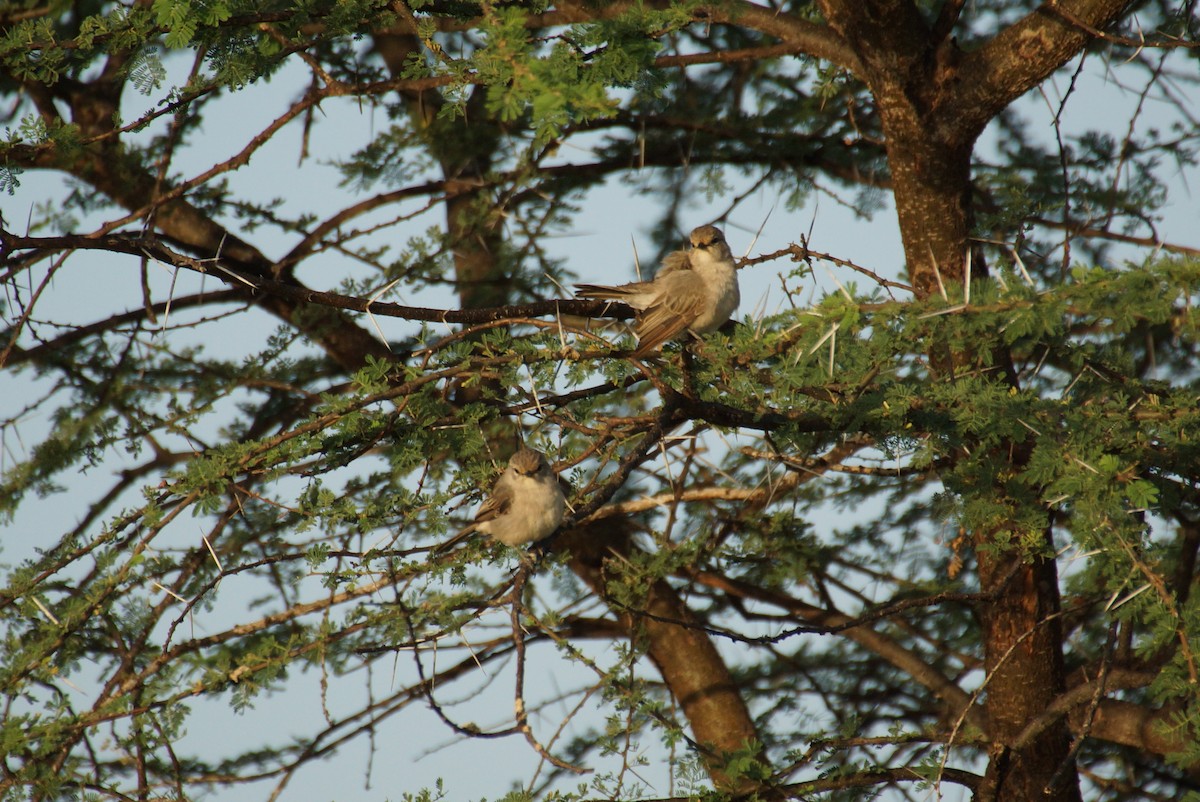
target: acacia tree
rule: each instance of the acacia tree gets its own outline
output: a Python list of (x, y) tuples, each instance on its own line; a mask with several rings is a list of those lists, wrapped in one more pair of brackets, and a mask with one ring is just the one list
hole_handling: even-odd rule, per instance
[[(6, 414), (2, 504), (11, 521), (69, 503), (76, 520), (61, 533), (20, 528), (37, 553), (9, 567), (0, 600), (4, 625), (0, 783), (5, 798), (191, 798), (215, 786), (269, 779), (278, 792), (310, 763), (429, 708), (486, 759), (491, 737), (523, 737), (546, 771), (519, 779), (529, 791), (617, 799), (700, 793), (768, 799), (923, 795), (922, 783), (981, 800), (1179, 798), (1199, 787), (1196, 557), (1200, 539), (1195, 251), (1156, 226), (1175, 168), (1193, 164), (1195, 5), (1084, 0), (1049, 2), (587, 3), (361, 2), (155, 2), (6, 5), (0, 12), (8, 132), (0, 180), (18, 201), (33, 170), (64, 177), (56, 203), (4, 218), (5, 329), (0, 365), (26, 382)], [(671, 249), (698, 193), (726, 199), (719, 218), (740, 214), (747, 186), (794, 204), (826, 191), (869, 213), (888, 194), (903, 238), (903, 264), (860, 266), (797, 243), (768, 243), (742, 262), (744, 271), (775, 270), (794, 291), (820, 261), (847, 277), (838, 291), (638, 361), (617, 332), (581, 328), (580, 316), (628, 317), (628, 311), (563, 298), (560, 284), (572, 271), (545, 244), (574, 225), (590, 192), (618, 179), (660, 199), (655, 241)], [(546, 548), (524, 558), (480, 540), (445, 555), (429, 551), (461, 524), (518, 436), (542, 448), (573, 483), (571, 519)], [(204, 704), (252, 706), (318, 675), (321, 724), (287, 742), (186, 741), (189, 713)], [(279, 168), (254, 157), (298, 131), (301, 177), (314, 168), (323, 132), (370, 110), (384, 121), (358, 151), (328, 154), (357, 198), (333, 209), (323, 191), (282, 204), (270, 188)], [(1113, 75), (1139, 102), (1100, 129), (1033, 137), (1013, 104), (1060, 79), (1055, 122), (1098, 100), (1076, 81), (1094, 72)], [(223, 107), (238, 93), (281, 104), (278, 85), (303, 72), (309, 83), (269, 124), (236, 140)], [(54, 301), (103, 271), (129, 291), (62, 308)], [(470, 723), (473, 700), (516, 700), (510, 722), (490, 728)], [(673, 784), (638, 787), (637, 756), (656, 745)], [(71, 476), (84, 470), (112, 478), (93, 496), (72, 489)], [(453, 307), (391, 303), (398, 287), (407, 299), (458, 297)], [(1174, 128), (1143, 123), (1148, 102), (1167, 109)]]

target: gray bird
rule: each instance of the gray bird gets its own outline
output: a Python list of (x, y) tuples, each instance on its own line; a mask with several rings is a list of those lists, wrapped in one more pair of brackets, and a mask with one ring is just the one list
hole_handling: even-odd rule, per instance
[(673, 252), (666, 257), (653, 280), (611, 286), (588, 284), (576, 285), (576, 296), (583, 298), (620, 301), (638, 310), (635, 332), (639, 343), (633, 357), (645, 356), (685, 331), (702, 334), (714, 331), (724, 324), (741, 302), (733, 257), (721, 230), (711, 225), (704, 225), (693, 230), (690, 235), (691, 249)]
[(509, 546), (519, 546), (542, 540), (552, 534), (561, 524), (565, 515), (566, 501), (562, 486), (541, 452), (527, 448), (521, 448), (510, 459), (508, 465), (496, 481), (491, 493), (478, 509), (473, 523), (462, 532), (435, 549), (435, 553), (442, 553), (475, 531), (482, 532)]

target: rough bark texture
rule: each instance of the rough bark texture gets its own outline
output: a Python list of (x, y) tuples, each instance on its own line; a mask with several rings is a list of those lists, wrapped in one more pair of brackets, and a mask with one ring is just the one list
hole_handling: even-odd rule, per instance
[(962, 281), (972, 221), (970, 198), (970, 154), (980, 128), (960, 123), (954, 89), (958, 51), (952, 41), (935, 41), (932, 31), (912, 4), (877, 2), (858, 4), (827, 2), (822, 5), (832, 27), (839, 32), (858, 56), (862, 66), (859, 76), (871, 89), (876, 100), (885, 137), (901, 234), (911, 282), (922, 295), (936, 292), (946, 283)]
[(1077, 54), (1094, 37), (1087, 29), (1103, 28), (1129, 5), (1123, 0), (1092, 0), (1044, 5), (967, 55), (949, 36), (954, 15), (930, 27), (912, 3), (879, 1), (861, 3), (826, 0), (820, 4), (831, 27), (840, 34), (857, 58), (857, 76), (869, 86), (877, 103), (886, 140), (898, 217), (911, 283), (924, 295), (939, 290), (945, 284), (963, 282), (973, 222), (969, 161), (975, 141), (994, 116)]
[[(846, 41), (861, 65), (858, 76), (870, 87), (877, 103), (886, 140), (896, 205), (911, 284), (924, 296), (964, 281), (973, 223), (970, 160), (975, 140), (993, 116), (1075, 55), (1091, 36), (1079, 23), (1101, 29), (1128, 4), (1097, 0), (1042, 7), (1004, 31), (973, 54), (963, 55), (948, 34), (959, 11), (948, 3), (944, 18), (930, 26), (912, 3), (879, 0), (864, 2), (825, 1), (820, 4), (829, 24)], [(1070, 736), (1065, 722), (1058, 721), (1018, 748), (1013, 746), (1022, 729), (1065, 691), (1058, 577), (1054, 559), (1021, 555), (1013, 546), (995, 548), (992, 533), (976, 534), (981, 591), (990, 598), (981, 611), (987, 671), (987, 707), (990, 723), (991, 759), (978, 798), (992, 800), (1080, 799), (1077, 775), (1070, 767)], [(945, 369), (973, 356), (968, 354), (931, 354), (932, 364)]]
[(985, 633), (986, 701), (992, 747), (984, 782), (976, 797), (981, 801), (1054, 799), (1068, 802), (1081, 799), (1077, 776), (1069, 762), (1070, 736), (1065, 720), (1059, 720), (1018, 748), (1012, 746), (1029, 722), (1037, 719), (1065, 689), (1057, 569), (1054, 558), (1023, 559), (1021, 554), (993, 552), (988, 535), (977, 537), (981, 589), (994, 596), (980, 612)]

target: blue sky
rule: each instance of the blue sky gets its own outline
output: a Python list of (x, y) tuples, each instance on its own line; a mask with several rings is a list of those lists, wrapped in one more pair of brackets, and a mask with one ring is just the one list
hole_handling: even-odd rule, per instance
[[(361, 785), (369, 757), (361, 740), (318, 765), (303, 768), (279, 799), (394, 799), (445, 778), (450, 799), (498, 798), (509, 782), (531, 778), (538, 759), (521, 738), (461, 743), (418, 703), (380, 727), (369, 791)], [(352, 100), (326, 100), (308, 145), (311, 156), (300, 164), (301, 128), (294, 123), (254, 156), (250, 166), (228, 176), (236, 193), (259, 198), (282, 197), (284, 210), (332, 212), (354, 199), (329, 161), (349, 155), (386, 123), (383, 113), (363, 108)], [(769, 191), (752, 195), (726, 223), (727, 237), (736, 254), (744, 254), (761, 226), (754, 254), (778, 249), (807, 235), (811, 249), (830, 253), (891, 277), (901, 274), (903, 260), (895, 218), (889, 206), (870, 219), (861, 218), (829, 196), (814, 193), (805, 208), (788, 212)], [(615, 181), (589, 195), (576, 229), (549, 244), (583, 281), (616, 281), (632, 277), (634, 242), (642, 255), (656, 250), (643, 225), (657, 217), (654, 198), (633, 194)], [(180, 152), (174, 168), (190, 176), (233, 154), (308, 85), (308, 74), (294, 66), (274, 78), (228, 94), (210, 109), (202, 137)], [(196, 703), (186, 742), (223, 746), (228, 738), (276, 738), (321, 725), (317, 675), (292, 676), (288, 692), (258, 699), (253, 709), (237, 715), (221, 699), (212, 704)], [(142, 304), (135, 259), (92, 253), (75, 256), (39, 308), (41, 315), (86, 323)], [(13, 564), (79, 519), (86, 501), (111, 484), (111, 474), (99, 469), (72, 478), (65, 494), (42, 501), (30, 499), (14, 521), (0, 529), (1, 560)], [(1063, 120), (1070, 130), (1112, 124), (1112, 134), (1122, 136), (1138, 95), (1103, 72), (1084, 76)], [(1200, 247), (1200, 205), (1190, 191), (1197, 177), (1195, 170), (1176, 176), (1161, 231), (1169, 241)], [(779, 278), (791, 265), (771, 262), (742, 271), (742, 315), (774, 311), (784, 300)], [(25, 173), (18, 193), (3, 200), (6, 225), (20, 230), (34, 204), (61, 198), (62, 182), (53, 174)], [(511, 715), (511, 682), (501, 673), (494, 690), (463, 713), (484, 726), (502, 723)], [(788, 282), (801, 301), (814, 300), (841, 282), (866, 286), (862, 277), (842, 268), (820, 266), (815, 276)], [(221, 287), (218, 280), (156, 268), (150, 271), (155, 299)], [(242, 342), (266, 337), (277, 322), (259, 314), (240, 318), (225, 334), (229, 341), (206, 343), (218, 353), (227, 346), (232, 357), (243, 354)], [(329, 253), (301, 272), (303, 280), (317, 289), (334, 289), (346, 270), (362, 271), (348, 260)], [(1062, 88), (1051, 82), (1044, 96), (1032, 95), (1020, 104), (1030, 127), (1052, 138), (1052, 108)], [(26, 372), (5, 374), (0, 413), (7, 416), (39, 391), (39, 382)], [(216, 609), (187, 623), (202, 632), (244, 615), (245, 598), (235, 592), (224, 595)], [(43, 416), (22, 422), (20, 441), (11, 430), (4, 435), (5, 461), (24, 454), (47, 424)], [(689, 227), (710, 221), (726, 207), (723, 200), (698, 199), (685, 217)], [(288, 238), (266, 229), (246, 237), (274, 258), (292, 246)], [(383, 299), (425, 306), (452, 306), (451, 294), (431, 292), (415, 298), (398, 292)], [(581, 675), (545, 673), (535, 679), (550, 688), (586, 681)], [(668, 793), (661, 764), (643, 769), (655, 795)], [(386, 337), (399, 339), (415, 324), (378, 317)], [(1143, 117), (1145, 125), (1162, 125), (1165, 106), (1152, 100)], [(266, 792), (243, 789), (217, 794), (222, 799), (259, 799)], [(407, 653), (396, 661), (396, 685), (412, 671)], [(329, 698), (330, 709), (351, 709), (359, 699)], [(126, 119), (153, 100), (132, 96)], [(439, 220), (436, 212), (413, 226), (412, 234)], [(372, 683), (384, 693), (394, 678), (375, 676)], [(112, 453), (113, 471), (128, 463), (123, 454)], [(656, 763), (663, 757), (657, 744), (645, 745)], [(342, 683), (338, 693), (361, 694), (352, 683)], [(202, 536), (201, 522), (191, 522), (193, 537)], [(84, 221), (84, 232), (109, 215)]]

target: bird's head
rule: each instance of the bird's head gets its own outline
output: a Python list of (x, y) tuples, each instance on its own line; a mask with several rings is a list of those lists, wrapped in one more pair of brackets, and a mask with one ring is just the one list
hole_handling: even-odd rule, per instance
[(707, 249), (719, 244), (725, 244), (725, 238), (722, 231), (714, 226), (710, 225), (705, 225), (695, 228), (690, 235), (690, 242), (694, 248)]
[(516, 474), (524, 476), (533, 476), (544, 468), (548, 469), (548, 465), (543, 454), (535, 450), (527, 448), (522, 448), (513, 455), (509, 462), (509, 466)]
[(712, 259), (718, 261), (726, 261), (732, 259), (731, 251), (725, 240), (722, 230), (712, 225), (705, 225), (696, 228), (691, 232), (690, 241), (694, 252), (700, 252)]

